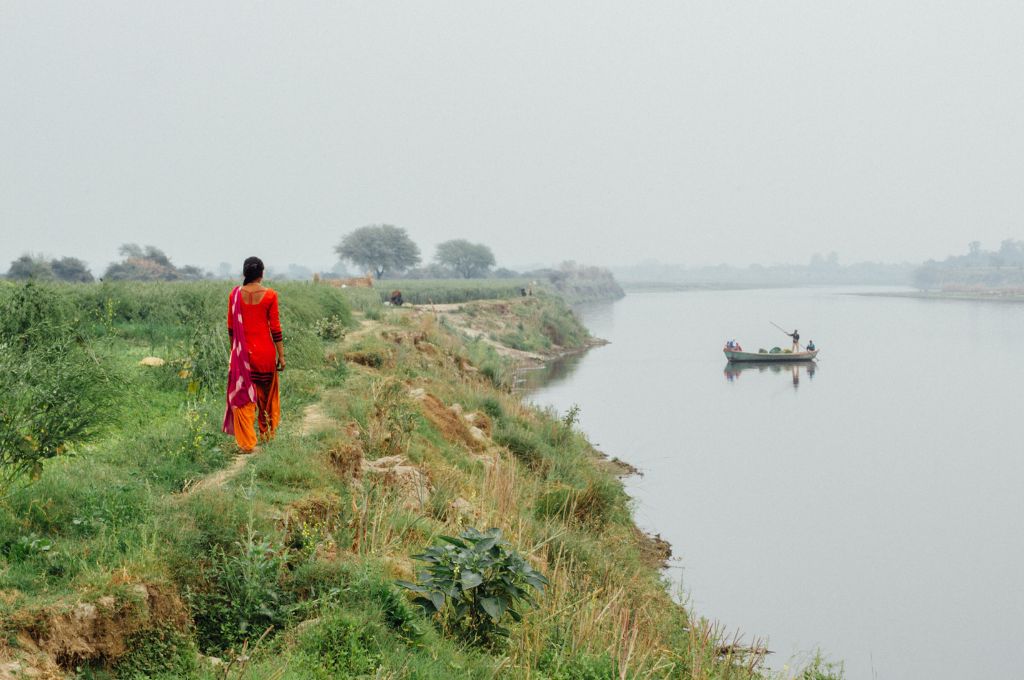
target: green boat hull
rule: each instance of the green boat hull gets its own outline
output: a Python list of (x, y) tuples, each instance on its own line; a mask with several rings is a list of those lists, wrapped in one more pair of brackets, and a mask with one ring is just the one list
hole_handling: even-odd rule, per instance
[(747, 352), (727, 350), (723, 350), (729, 362), (753, 362), (766, 363), (803, 362), (813, 360), (816, 356), (819, 350), (795, 352), (762, 353), (758, 352)]

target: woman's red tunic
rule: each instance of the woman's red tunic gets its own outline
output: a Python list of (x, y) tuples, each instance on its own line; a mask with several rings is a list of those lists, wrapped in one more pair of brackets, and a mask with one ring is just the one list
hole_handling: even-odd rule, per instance
[[(271, 380), (276, 370), (277, 357), (274, 342), (282, 341), (282, 331), (279, 319), (278, 297), (275, 291), (268, 289), (258, 303), (249, 304), (242, 300), (241, 308), (253, 382), (265, 382)], [(231, 328), (230, 312), (229, 308), (228, 328)]]

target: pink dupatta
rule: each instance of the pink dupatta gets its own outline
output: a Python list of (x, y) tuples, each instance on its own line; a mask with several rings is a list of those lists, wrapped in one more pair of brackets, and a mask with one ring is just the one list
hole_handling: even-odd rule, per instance
[(243, 320), (241, 313), (241, 287), (236, 287), (232, 292), (230, 298), (230, 317), (232, 325), (231, 346), (227, 387), (227, 402), (222, 431), (228, 434), (234, 434), (234, 421), (232, 408), (240, 408), (256, 401), (255, 388), (251, 378), (251, 369), (245, 341), (245, 334)]

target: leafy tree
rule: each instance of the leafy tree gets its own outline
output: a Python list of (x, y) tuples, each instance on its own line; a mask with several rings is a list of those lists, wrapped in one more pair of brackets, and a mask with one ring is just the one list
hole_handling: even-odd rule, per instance
[(405, 229), (391, 225), (383, 224), (364, 226), (346, 235), (335, 248), (336, 253), (342, 258), (373, 271), (378, 279), (383, 278), (385, 271), (399, 273), (418, 264), (421, 260), (419, 249), (409, 237)]
[(16, 280), (52, 280), (54, 277), (54, 272), (49, 262), (42, 258), (25, 254), (12, 262), (7, 275), (8, 278)]
[(970, 242), (968, 245), (968, 258), (972, 263), (977, 264), (982, 258), (981, 242), (976, 240)]
[(175, 267), (168, 256), (161, 250), (153, 246), (142, 247), (137, 244), (123, 244), (118, 251), (126, 258), (120, 262), (111, 264), (104, 274), (104, 279), (112, 281), (121, 280), (165, 281), (186, 280), (196, 280), (206, 278), (206, 274), (195, 266)]
[(58, 260), (52, 260), (51, 265), (53, 272), (57, 278), (63, 281), (70, 282), (91, 283), (94, 279), (85, 262), (77, 258), (71, 257), (65, 257)]
[(495, 258), (490, 248), (482, 244), (474, 244), (464, 239), (454, 239), (439, 244), (435, 258), (438, 263), (451, 269), (464, 278), (482, 278), (495, 263)]
[(1020, 265), (1024, 264), (1024, 241), (1009, 239), (1005, 239), (1001, 243), (998, 253), (1003, 262), (1010, 265)]
[(207, 279), (207, 274), (203, 270), (196, 266), (190, 265), (177, 268), (179, 279), (191, 281)]

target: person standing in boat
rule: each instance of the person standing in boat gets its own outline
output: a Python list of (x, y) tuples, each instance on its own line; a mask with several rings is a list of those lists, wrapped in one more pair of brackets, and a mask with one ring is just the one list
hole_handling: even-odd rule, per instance
[(793, 339), (792, 352), (798, 352), (800, 348), (799, 341), (800, 337), (798, 329), (795, 329), (793, 333), (785, 333)]

